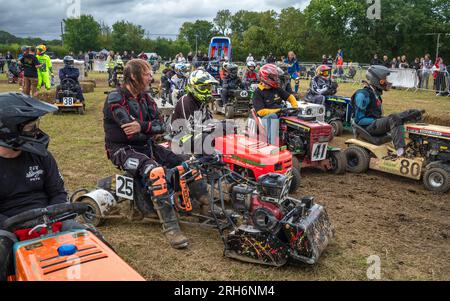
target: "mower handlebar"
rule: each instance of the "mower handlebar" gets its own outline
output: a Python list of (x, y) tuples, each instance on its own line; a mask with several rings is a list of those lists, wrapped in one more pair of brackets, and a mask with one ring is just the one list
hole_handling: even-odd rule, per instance
[[(14, 230), (23, 224), (27, 223), (25, 227), (32, 227), (40, 223), (37, 220), (45, 216), (51, 219), (55, 220), (62, 215), (69, 213), (73, 213), (79, 215), (85, 213), (88, 209), (88, 205), (81, 203), (64, 203), (50, 206), (45, 208), (41, 208), (29, 210), (9, 218), (3, 222), (3, 229), (9, 231)], [(33, 224), (28, 224), (27, 222), (31, 222)]]

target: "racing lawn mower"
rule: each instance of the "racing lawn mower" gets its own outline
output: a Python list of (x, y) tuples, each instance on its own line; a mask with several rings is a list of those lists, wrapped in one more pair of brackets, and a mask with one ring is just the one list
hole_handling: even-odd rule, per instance
[(326, 110), (325, 117), (325, 121), (330, 124), (333, 128), (333, 134), (335, 137), (340, 136), (343, 134), (344, 129), (348, 130), (352, 130), (352, 123), (351, 121), (353, 113), (353, 109), (352, 102), (351, 98), (333, 95), (325, 96), (325, 103), (324, 103)]
[[(227, 104), (221, 107), (217, 104), (217, 99), (213, 108), (213, 112), (216, 114), (220, 113), (225, 115), (225, 118), (232, 119), (236, 116), (248, 116), (251, 108), (251, 97), (253, 93), (247, 90), (237, 89), (233, 90), (229, 90), (230, 94)], [(221, 89), (219, 88), (217, 91), (219, 99), (220, 97)]]
[(61, 81), (59, 89), (57, 89), (55, 105), (58, 107), (58, 112), (69, 111), (74, 111), (81, 115), (85, 115), (85, 106), (84, 101), (82, 101), (78, 98), (78, 94), (81, 89), (78, 82), (71, 78), (65, 78)]
[(263, 141), (237, 133), (237, 126), (232, 122), (226, 121), (208, 120), (205, 125), (199, 125), (194, 129), (175, 134), (167, 138), (170, 142), (165, 147), (171, 147), (173, 152), (192, 154), (197, 150), (201, 150), (203, 155), (209, 155), (214, 152), (220, 153), (224, 164), (231, 170), (251, 180), (256, 181), (262, 176), (269, 173), (286, 174), (292, 168), (292, 179), (290, 188), (290, 192), (295, 192), (300, 185), (300, 169), (293, 168), (292, 154), (288, 150), (271, 145)]
[[(306, 168), (310, 167), (332, 172), (335, 174), (341, 174), (345, 173), (347, 163), (345, 156), (340, 149), (329, 145), (333, 138), (332, 129), (331, 125), (320, 121), (317, 121), (315, 117), (304, 117), (302, 108), (283, 108), (280, 114), (279, 123), (279, 145), (283, 146), (289, 150), (293, 155), (293, 165), (294, 169)], [(248, 120), (247, 127), (247, 135), (253, 137), (257, 137), (258, 140), (267, 141), (267, 135), (261, 119), (252, 108), (251, 116)]]
[[(409, 178), (417, 180), (422, 179), (425, 187), (431, 191), (443, 193), (447, 192), (450, 188), (450, 127), (447, 127), (422, 123), (412, 123), (404, 125), (404, 130), (406, 142), (405, 155), (398, 157), (392, 144), (390, 135), (376, 136), (370, 135), (363, 127), (353, 124), (355, 138), (345, 142), (349, 147), (345, 152), (347, 160), (347, 171), (355, 173), (363, 173), (370, 169), (376, 170)], [(425, 111), (411, 110), (402, 117), (403, 122), (420, 122)]]
[[(229, 169), (219, 155), (213, 156), (208, 160), (200, 158), (201, 163), (196, 166), (206, 178), (211, 187), (210, 194), (210, 207), (218, 207), (225, 218), (221, 218), (216, 215), (217, 210), (211, 210), (224, 245), (224, 256), (246, 262), (280, 267), (290, 262), (300, 262), (310, 264), (316, 264), (333, 236), (332, 226), (324, 207), (314, 202), (314, 197), (305, 197), (300, 200), (288, 196), (289, 187), (292, 177), (290, 173), (284, 175), (271, 173), (263, 175), (255, 182)], [(223, 182), (232, 183), (231, 196), (231, 204), (227, 207), (224, 200)], [(217, 190), (219, 197), (215, 197)]]
[(65, 232), (60, 231), (63, 221), (74, 219), (77, 215), (84, 214), (89, 207), (83, 204), (66, 204), (52, 205), (46, 208), (30, 210), (9, 218), (3, 223), (5, 230), (15, 233), (19, 240), (13, 246), (14, 258), (14, 274), (7, 277), (9, 281), (141, 281), (145, 280), (127, 264), (106, 244), (91, 232), (86, 230), (72, 230)]

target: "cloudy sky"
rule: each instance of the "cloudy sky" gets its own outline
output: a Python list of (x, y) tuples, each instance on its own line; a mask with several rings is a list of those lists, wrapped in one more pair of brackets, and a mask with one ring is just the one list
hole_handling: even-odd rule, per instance
[(169, 34), (164, 37), (177, 34), (182, 23), (186, 21), (194, 21), (198, 19), (204, 19), (212, 21), (218, 10), (228, 9), (234, 13), (239, 10), (263, 11), (271, 9), (277, 11), (290, 6), (302, 9), (311, 1), (307, 0), (170, 0), (166, 1), (160, 0), (37, 0), (0, 0), (0, 29), (21, 37), (32, 36), (47, 39), (60, 38), (60, 26), (61, 20), (77, 13), (79, 6), (81, 14), (91, 14), (98, 21), (103, 21), (110, 26), (116, 21), (123, 19), (141, 25), (152, 38), (159, 34)]

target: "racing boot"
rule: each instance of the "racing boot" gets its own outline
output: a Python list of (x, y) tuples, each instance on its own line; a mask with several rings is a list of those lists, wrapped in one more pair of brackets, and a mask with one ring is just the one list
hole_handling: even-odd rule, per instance
[(182, 249), (188, 247), (189, 243), (188, 240), (181, 231), (179, 225), (176, 213), (170, 201), (164, 169), (161, 167), (156, 167), (149, 172), (149, 189), (152, 193), (152, 199), (155, 211), (156, 211), (162, 224), (164, 234), (172, 247), (176, 249)]

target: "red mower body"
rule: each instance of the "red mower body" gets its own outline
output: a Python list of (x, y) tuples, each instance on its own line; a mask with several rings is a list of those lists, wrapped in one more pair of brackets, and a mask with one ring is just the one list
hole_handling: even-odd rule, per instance
[(223, 160), (232, 170), (236, 171), (240, 169), (251, 171), (256, 181), (261, 176), (268, 173), (274, 173), (285, 174), (292, 166), (292, 155), (288, 150), (271, 145), (263, 141), (254, 139), (243, 135), (229, 135), (222, 137), (215, 138), (215, 149), (219, 151), (223, 156)]

